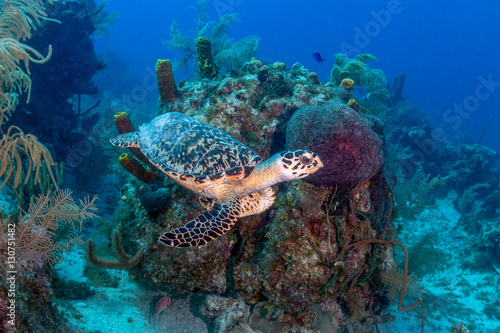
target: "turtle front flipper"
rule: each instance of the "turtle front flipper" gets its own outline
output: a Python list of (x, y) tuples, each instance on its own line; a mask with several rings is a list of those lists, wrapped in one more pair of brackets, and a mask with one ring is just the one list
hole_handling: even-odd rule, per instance
[(239, 198), (240, 204), (240, 212), (239, 217), (243, 217), (258, 214), (268, 209), (274, 203), (275, 199), (275, 193), (271, 187), (265, 189), (258, 192), (251, 193), (243, 197)]
[(237, 220), (239, 213), (240, 205), (239, 200), (236, 198), (230, 201), (222, 203), (215, 203), (211, 209), (205, 212), (181, 227), (163, 234), (159, 240), (164, 244), (168, 246), (179, 247), (184, 247), (201, 246), (228, 232), (233, 227)]
[(204, 196), (200, 196), (199, 199), (199, 201), (204, 208), (208, 210), (212, 209), (213, 206), (217, 200), (218, 199), (205, 197)]
[(128, 133), (124, 133), (110, 139), (111, 144), (121, 147), (126, 148), (134, 147), (136, 148), (140, 148), (139, 141), (139, 137), (137, 132), (132, 132)]

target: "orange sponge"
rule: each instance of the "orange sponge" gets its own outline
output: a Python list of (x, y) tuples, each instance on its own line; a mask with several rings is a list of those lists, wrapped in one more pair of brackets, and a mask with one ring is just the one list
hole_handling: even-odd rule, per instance
[(175, 93), (177, 89), (176, 87), (171, 64), (170, 60), (158, 59), (155, 68), (160, 96), (160, 100), (163, 104), (168, 101), (172, 101), (176, 99)]
[(348, 91), (350, 91), (354, 88), (355, 84), (354, 80), (353, 80), (349, 78), (346, 78), (342, 80), (340, 86), (341, 87)]
[(114, 115), (114, 120), (118, 130), (120, 134), (135, 132), (135, 129), (127, 113), (125, 112), (119, 112)]
[(119, 161), (122, 166), (133, 175), (140, 180), (147, 184), (153, 181), (156, 177), (156, 173), (152, 171), (147, 170), (147, 168), (131, 155), (126, 152), (119, 157)]

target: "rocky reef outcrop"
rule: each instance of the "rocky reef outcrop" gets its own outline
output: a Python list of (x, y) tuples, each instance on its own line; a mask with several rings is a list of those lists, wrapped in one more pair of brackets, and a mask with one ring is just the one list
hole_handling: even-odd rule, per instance
[[(322, 315), (330, 328), (365, 321), (370, 323), (389, 303), (381, 273), (394, 266), (391, 252), (374, 243), (382, 238), (390, 244), (392, 229), (390, 224), (392, 187), (383, 168), (383, 134), (371, 119), (346, 105), (351, 93), (343, 88), (322, 85), (299, 63), (288, 69), (281, 63), (266, 65), (254, 59), (237, 72), (233, 71), (220, 78), (179, 83), (175, 100), (160, 104), (160, 113), (175, 111), (187, 114), (228, 133), (266, 159), (272, 154), (290, 147), (320, 150), (330, 171), (310, 182), (296, 181), (275, 186), (276, 200), (272, 207), (261, 214), (242, 218), (230, 232), (201, 247), (183, 249), (166, 247), (157, 241), (162, 233), (180, 226), (203, 212), (196, 195), (166, 179), (158, 183), (171, 198), (162, 211), (155, 205), (149, 207), (141, 201), (154, 192), (139, 181), (123, 189), (124, 200), (114, 216), (119, 222), (121, 232), (128, 235), (128, 247), (144, 249), (144, 259), (136, 268), (135, 277), (145, 283), (180, 297), (196, 292), (227, 297), (237, 303), (241, 300), (250, 305), (258, 305), (259, 310), (251, 314), (253, 322), (271, 321), (281, 330), (316, 330), (315, 318)], [(238, 323), (241, 318), (227, 324), (222, 314), (213, 318), (217, 327), (225, 327), (226, 331)], [(343, 166), (344, 170), (334, 175), (331, 170)], [(300, 137), (314, 138), (311, 142), (300, 141)], [(308, 125), (304, 125), (304, 116), (310, 117)], [(331, 136), (337, 143), (326, 142)]]

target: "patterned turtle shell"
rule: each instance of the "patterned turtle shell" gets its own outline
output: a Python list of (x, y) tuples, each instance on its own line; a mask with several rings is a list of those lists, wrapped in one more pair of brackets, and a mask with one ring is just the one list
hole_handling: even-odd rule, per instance
[(224, 174), (228, 176), (247, 177), (261, 160), (261, 156), (224, 132), (178, 112), (170, 112), (157, 117), (152, 122), (139, 126), (139, 141), (142, 152), (162, 171), (176, 173), (197, 178), (209, 178), (213, 181), (219, 179)]

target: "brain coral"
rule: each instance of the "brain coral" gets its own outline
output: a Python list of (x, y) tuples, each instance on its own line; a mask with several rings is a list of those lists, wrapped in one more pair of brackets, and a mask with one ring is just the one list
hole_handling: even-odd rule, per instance
[(317, 153), (323, 162), (324, 167), (314, 174), (309, 176), (305, 180), (316, 185), (325, 185), (329, 186), (346, 184), (352, 182), (360, 182), (369, 177), (376, 167), (382, 165), (383, 157), (382, 141), (372, 129), (370, 122), (349, 107), (342, 100), (334, 99), (331, 103), (324, 106), (304, 106), (297, 110), (289, 121), (286, 132), (286, 149), (308, 149)]

